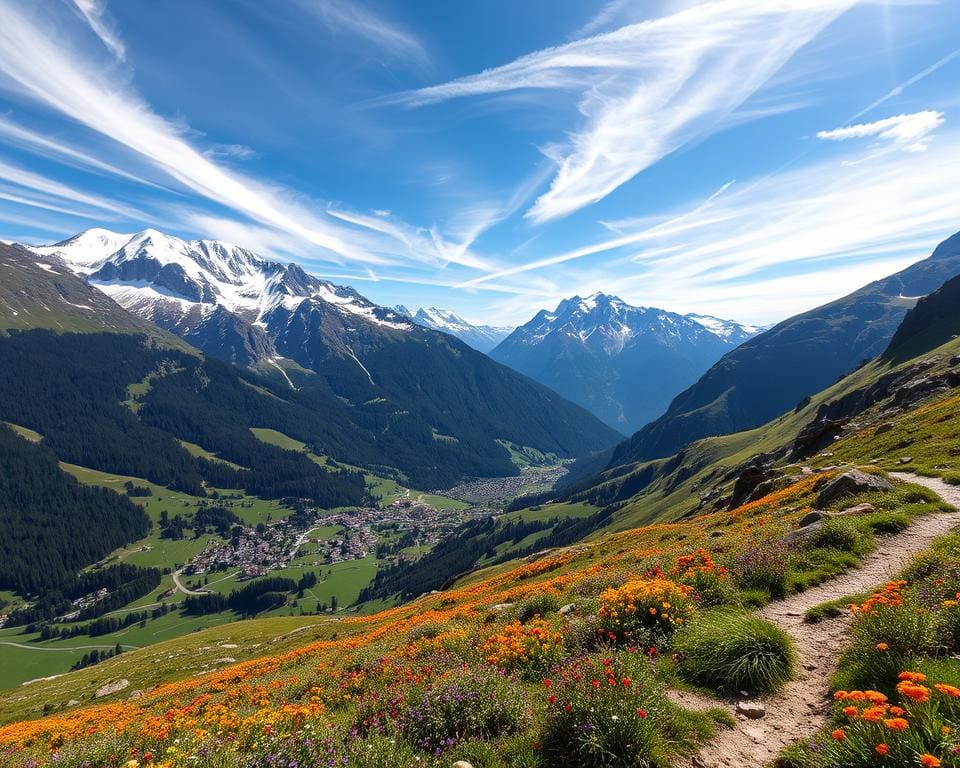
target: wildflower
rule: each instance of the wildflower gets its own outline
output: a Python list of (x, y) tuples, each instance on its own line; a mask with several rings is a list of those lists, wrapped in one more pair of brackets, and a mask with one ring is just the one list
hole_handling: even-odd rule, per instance
[(925, 686), (915, 684), (906, 680), (904, 680), (897, 685), (897, 691), (903, 696), (911, 699), (916, 702), (923, 703), (929, 700), (930, 689)]
[(846, 706), (842, 711), (844, 715), (850, 718), (855, 718), (859, 714), (859, 710), (854, 706)]
[(546, 688), (550, 688), (552, 685), (552, 680), (548, 678), (543, 681)]
[(124, 768), (139, 768), (139, 763), (137, 760), (131, 759), (126, 763), (124, 764)]
[(843, 741), (846, 737), (844, 730), (839, 727), (832, 732), (831, 737), (836, 741)]
[(885, 652), (889, 649), (889, 645), (884, 642), (880, 642), (876, 644), (876, 648), (878, 651)]
[(898, 679), (902, 681), (907, 681), (915, 683), (922, 683), (926, 681), (926, 675), (920, 673), (907, 671), (903, 671), (898, 674)]
[(889, 746), (885, 743), (880, 743), (875, 746), (875, 751), (879, 756), (884, 757), (889, 753)]
[(941, 761), (934, 756), (927, 753), (920, 755), (918, 759), (921, 766), (925, 768), (936, 768), (941, 765)]
[(956, 698), (956, 697), (960, 697), (960, 688), (946, 684), (938, 683), (934, 684), (934, 688), (941, 693), (948, 696)]
[(906, 719), (897, 717), (899, 718), (892, 718), (883, 720), (884, 725), (889, 729), (895, 731), (901, 731), (909, 728), (909, 724)]
[(647, 717), (647, 713), (648, 714), (646, 710), (642, 708), (638, 708), (636, 711), (637, 716), (642, 719)]

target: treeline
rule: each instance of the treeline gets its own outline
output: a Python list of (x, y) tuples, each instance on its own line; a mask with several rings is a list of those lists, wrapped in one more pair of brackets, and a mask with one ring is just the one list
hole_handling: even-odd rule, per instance
[[(363, 474), (342, 469), (328, 471), (298, 452), (285, 451), (257, 440), (249, 431), (249, 426), (269, 426), (280, 429), (294, 423), (318, 428), (326, 416), (293, 405), (241, 380), (237, 370), (219, 361), (201, 359), (179, 351), (154, 349), (146, 344), (144, 337), (119, 334), (60, 334), (36, 329), (0, 337), (0, 419), (28, 426), (44, 435), (44, 444), (62, 460), (100, 470), (138, 477), (198, 496), (205, 496), (204, 481), (213, 486), (240, 488), (263, 498), (299, 497), (309, 499), (320, 506), (354, 505), (367, 500)], [(191, 456), (176, 438), (197, 442), (248, 469), (237, 469), (224, 463)], [(150, 381), (150, 390), (138, 400), (137, 414), (123, 403), (128, 399), (127, 387), (160, 370)]]
[(121, 564), (82, 573), (57, 589), (47, 589), (37, 594), (31, 604), (20, 608), (10, 614), (7, 622), (9, 626), (41, 625), (73, 611), (72, 601), (101, 589), (108, 589), (108, 594), (79, 610), (73, 620), (85, 621), (119, 609), (125, 605), (148, 594), (159, 586), (163, 574), (156, 568), (144, 568), (127, 564)]
[(95, 665), (110, 658), (120, 655), (123, 651), (121, 646), (118, 642), (113, 649), (107, 651), (99, 650), (93, 650), (86, 654), (77, 662), (71, 666), (71, 671), (74, 671)]
[(239, 589), (231, 591), (228, 596), (216, 593), (187, 596), (182, 603), (185, 614), (198, 616), (222, 612), (229, 609), (241, 615), (249, 616), (284, 605), (290, 592), (296, 591), (298, 598), (302, 598), (305, 590), (317, 585), (317, 575), (309, 571), (297, 581), (284, 577), (273, 577), (257, 580)]
[(160, 618), (176, 608), (163, 603), (149, 611), (133, 612), (126, 614), (121, 618), (104, 616), (86, 624), (75, 624), (70, 626), (60, 625), (56, 623), (46, 623), (41, 626), (27, 626), (27, 633), (39, 631), (41, 640), (60, 639), (68, 639), (85, 635), (93, 637), (112, 633), (136, 624), (144, 625), (147, 620)]
[[(0, 587), (24, 594), (67, 588), (80, 569), (99, 560), (113, 550), (148, 533), (151, 523), (143, 510), (125, 497), (105, 489), (83, 486), (59, 468), (56, 455), (43, 444), (33, 444), (21, 438), (6, 426), (0, 425), (0, 539)], [(4, 376), (0, 362), (0, 379)]]

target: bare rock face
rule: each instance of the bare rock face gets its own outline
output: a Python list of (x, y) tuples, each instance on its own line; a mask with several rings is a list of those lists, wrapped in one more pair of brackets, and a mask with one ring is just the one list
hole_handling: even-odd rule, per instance
[(838, 476), (826, 484), (820, 492), (815, 503), (818, 507), (827, 506), (845, 497), (862, 493), (892, 490), (894, 486), (891, 482), (880, 476), (869, 474), (859, 470), (851, 470)]

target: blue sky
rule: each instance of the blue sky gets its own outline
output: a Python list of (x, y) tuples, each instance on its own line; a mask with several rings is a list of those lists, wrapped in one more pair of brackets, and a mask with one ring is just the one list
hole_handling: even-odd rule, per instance
[(914, 261), (960, 227), (960, 47), (960, 3), (955, 0), (716, 0), (709, 2), (610, 0), (387, 2), (383, 0), (0, 0), (0, 239), (49, 243), (93, 226), (132, 232), (151, 226), (180, 236), (221, 238), (352, 286), (379, 303), (450, 307), (477, 323), (516, 324), (569, 295), (603, 290), (635, 303), (767, 323), (821, 303)]

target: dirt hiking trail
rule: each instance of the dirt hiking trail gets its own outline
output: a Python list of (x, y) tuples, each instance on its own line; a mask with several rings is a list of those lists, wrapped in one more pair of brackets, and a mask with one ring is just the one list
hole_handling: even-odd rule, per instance
[[(734, 714), (737, 724), (733, 729), (721, 731), (716, 738), (694, 755), (677, 764), (685, 768), (717, 768), (721, 766), (763, 766), (771, 762), (786, 745), (800, 738), (811, 735), (826, 722), (830, 711), (829, 679), (847, 642), (848, 615), (825, 619), (813, 625), (803, 621), (806, 610), (823, 602), (862, 592), (883, 584), (898, 574), (917, 553), (929, 547), (932, 541), (960, 524), (960, 511), (934, 513), (917, 518), (902, 533), (878, 537), (876, 549), (864, 558), (859, 566), (807, 591), (767, 605), (756, 614), (782, 627), (793, 639), (798, 653), (797, 676), (778, 694), (760, 698), (766, 709), (764, 718), (753, 720)], [(896, 478), (928, 487), (956, 509), (960, 509), (960, 487), (948, 485), (941, 480), (894, 472)], [(679, 704), (695, 709), (722, 706), (734, 712), (734, 703), (722, 704), (682, 692), (674, 692), (670, 697)]]

